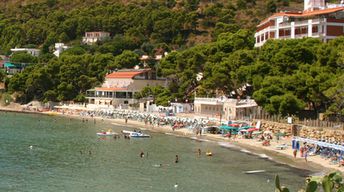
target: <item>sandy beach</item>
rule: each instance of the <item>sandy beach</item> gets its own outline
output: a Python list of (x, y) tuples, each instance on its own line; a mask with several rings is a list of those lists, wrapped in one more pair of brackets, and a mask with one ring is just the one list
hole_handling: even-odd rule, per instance
[[(147, 130), (157, 132), (166, 133), (171, 135), (175, 135), (196, 139), (200, 141), (214, 141), (224, 143), (228, 143), (230, 147), (233, 145), (238, 147), (237, 149), (247, 153), (251, 153), (255, 155), (259, 155), (263, 158), (274, 161), (279, 163), (284, 164), (297, 168), (302, 169), (306, 169), (318, 173), (318, 172), (325, 173), (336, 170), (344, 172), (344, 168), (337, 165), (331, 165), (328, 160), (323, 159), (319, 156), (312, 156), (308, 157), (307, 163), (303, 157), (298, 156), (294, 159), (291, 147), (291, 138), (285, 138), (281, 139), (278, 143), (276, 141), (272, 141), (270, 146), (263, 146), (262, 142), (252, 139), (243, 139), (239, 138), (233, 139), (226, 138), (221, 135), (208, 134), (196, 135), (188, 129), (184, 128), (173, 131), (170, 126), (156, 126), (146, 125), (142, 122), (129, 120), (126, 125), (123, 119), (106, 119), (115, 125), (126, 126), (133, 128)], [(288, 148), (283, 150), (276, 149), (275, 147), (283, 143), (288, 144)]]
[[(124, 119), (112, 119), (97, 117), (86, 117), (75, 114), (65, 114), (49, 111), (45, 112), (33, 111), (24, 111), (20, 108), (11, 106), (9, 107), (0, 107), (0, 111), (29, 113), (35, 113), (49, 115), (55, 115), (73, 118), (83, 119), (83, 118), (103, 120), (114, 125), (127, 126), (131, 128), (163, 133), (173, 135), (186, 137), (201, 141), (213, 141), (221, 143), (222, 145), (240, 150), (245, 153), (250, 153), (254, 155), (258, 155), (269, 160), (297, 168), (309, 170), (315, 173), (325, 173), (336, 170), (339, 171), (344, 172), (344, 167), (340, 167), (338, 165), (332, 165), (329, 160), (324, 159), (319, 156), (309, 156), (307, 163), (304, 158), (299, 155), (294, 159), (291, 147), (291, 138), (286, 137), (282, 138), (277, 142), (276, 140), (272, 140), (270, 146), (263, 146), (262, 143), (254, 139), (248, 139), (236, 138), (234, 139), (226, 138), (221, 135), (207, 134), (197, 135), (186, 128), (177, 129), (173, 131), (170, 126), (159, 126), (147, 125), (143, 122), (135, 121), (129, 119), (126, 124)], [(287, 149), (281, 150), (275, 147), (281, 144), (286, 144), (288, 145)]]

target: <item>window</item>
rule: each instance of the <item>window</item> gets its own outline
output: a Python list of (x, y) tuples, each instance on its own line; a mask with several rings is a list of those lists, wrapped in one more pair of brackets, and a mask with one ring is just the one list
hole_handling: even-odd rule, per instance
[(126, 98), (126, 92), (116, 92), (116, 98)]
[(128, 98), (133, 98), (133, 93), (132, 92), (128, 92), (128, 96), (127, 94)]
[(128, 101), (126, 100), (125, 99), (124, 104), (128, 104)]

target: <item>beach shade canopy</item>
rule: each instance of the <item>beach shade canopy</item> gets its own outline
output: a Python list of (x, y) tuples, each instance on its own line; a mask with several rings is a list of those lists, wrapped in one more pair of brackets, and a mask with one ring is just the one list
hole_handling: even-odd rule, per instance
[(233, 127), (226, 125), (222, 125), (218, 128), (226, 130), (238, 130), (238, 128), (237, 127)]
[(295, 137), (294, 140), (302, 142), (306, 142), (310, 144), (315, 144), (322, 147), (330, 148), (342, 151), (344, 151), (344, 146), (330, 143), (319, 141), (312, 139), (297, 137)]

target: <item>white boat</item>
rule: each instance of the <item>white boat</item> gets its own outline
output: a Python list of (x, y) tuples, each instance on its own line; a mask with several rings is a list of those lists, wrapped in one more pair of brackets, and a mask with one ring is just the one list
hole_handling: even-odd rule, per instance
[(113, 136), (118, 134), (116, 133), (111, 130), (107, 130), (109, 131), (105, 131), (99, 132), (98, 131), (97, 136)]
[(130, 137), (145, 138), (151, 137), (150, 136), (150, 135), (142, 133), (143, 132), (139, 132), (131, 131), (123, 130), (122, 133), (129, 136)]

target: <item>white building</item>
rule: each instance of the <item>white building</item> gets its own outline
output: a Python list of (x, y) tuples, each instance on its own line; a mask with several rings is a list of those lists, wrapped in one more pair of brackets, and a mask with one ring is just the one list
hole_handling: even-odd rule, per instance
[(167, 80), (162, 78), (157, 78), (156, 74), (153, 70), (149, 69), (126, 69), (124, 70), (120, 70), (107, 75), (106, 75), (104, 83), (101, 87), (96, 87), (87, 91), (87, 98), (90, 104), (103, 105), (110, 105), (124, 109), (128, 108), (130, 104), (138, 103), (138, 100), (134, 98), (134, 94), (141, 91), (144, 87), (149, 86), (167, 86)]
[(258, 106), (256, 102), (254, 100), (250, 99), (233, 99), (224, 97), (216, 98), (200, 98), (196, 97), (194, 101), (194, 110), (195, 114), (211, 116), (220, 118), (228, 120), (245, 119), (253, 118), (252, 117), (253, 115), (256, 111)]
[(171, 103), (170, 105), (172, 109), (172, 112), (175, 113), (188, 113), (192, 112), (192, 107), (191, 103)]
[(55, 50), (53, 54), (57, 57), (59, 57), (61, 53), (69, 48), (68, 46), (64, 45), (64, 43), (55, 43)]
[(85, 36), (83, 38), (82, 42), (86, 44), (93, 44), (99, 41), (102, 41), (106, 39), (110, 38), (110, 33), (108, 32), (85, 32)]
[(10, 49), (12, 53), (13, 51), (13, 53), (20, 52), (27, 52), (27, 53), (32, 55), (33, 56), (38, 57), (40, 53), (40, 50), (39, 49), (29, 48), (13, 48), (15, 49)]
[(297, 12), (284, 11), (276, 13), (262, 21), (257, 27), (255, 35), (256, 42), (255, 43), (255, 47), (261, 47), (268, 39), (297, 39), (307, 37), (318, 38), (325, 42), (326, 42), (339, 36), (344, 35), (344, 8), (343, 1), (338, 4), (326, 4), (324, 0), (304, 0), (304, 10)]

